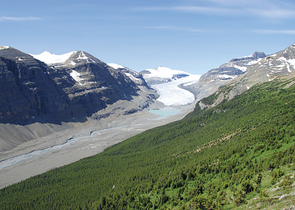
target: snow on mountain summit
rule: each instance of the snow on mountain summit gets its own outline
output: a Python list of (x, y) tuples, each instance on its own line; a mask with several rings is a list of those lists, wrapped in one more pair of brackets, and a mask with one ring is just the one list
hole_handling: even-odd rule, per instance
[(47, 51), (44, 51), (43, 53), (36, 55), (31, 54), (34, 58), (39, 60), (49, 65), (52, 64), (58, 63), (62, 63), (69, 59), (71, 55), (72, 55), (77, 52), (75, 51), (74, 51), (60, 55), (56, 55), (51, 53)]

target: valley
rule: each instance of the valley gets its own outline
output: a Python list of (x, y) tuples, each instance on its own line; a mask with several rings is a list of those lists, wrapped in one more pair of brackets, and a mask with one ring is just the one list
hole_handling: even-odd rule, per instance
[(147, 110), (140, 112), (115, 118), (106, 118), (98, 121), (90, 120), (85, 124), (49, 135), (38, 139), (32, 140), (22, 144), (14, 149), (0, 154), (0, 188), (4, 187), (28, 178), (35, 175), (40, 174), (54, 168), (69, 164), (83, 158), (94, 155), (103, 151), (107, 148), (113, 145), (125, 140), (130, 137), (149, 129), (169, 123), (182, 118), (194, 108), (194, 104), (172, 108), (167, 107), (166, 110), (174, 109), (174, 112), (166, 112), (164, 107), (164, 112), (150, 112)]
[[(147, 69), (138, 73), (118, 64), (105, 64), (84, 51), (76, 51), (59, 57), (54, 55), (45, 65), (27, 55), (28, 63), (49, 77), (48, 86), (54, 84), (60, 95), (68, 97), (54, 103), (44, 104), (44, 97), (55, 98), (44, 91), (44, 87), (32, 76), (34, 83), (16, 83), (23, 92), (30, 96), (40, 89), (42, 97), (38, 101), (28, 98), (23, 103), (35, 110), (19, 109), (26, 115), (21, 115), (16, 111), (21, 105), (11, 106), (17, 98), (7, 97), (9, 103), (3, 102), (1, 119), (14, 123), (1, 124), (2, 148), (0, 155), (0, 194), (2, 206), (20, 208), (107, 209), (217, 209), (261, 208), (270, 209), (275, 206), (290, 206), (294, 204), (294, 151), (295, 147), (294, 118), (294, 58), (295, 44), (282, 51), (268, 56), (263, 53), (256, 52), (250, 56), (233, 59), (201, 76), (167, 68)], [(14, 135), (15, 141), (10, 140), (9, 132), (18, 130), (20, 135), (27, 128), (33, 135), (23, 142), (17, 142), (21, 136)], [(21, 62), (10, 55), (3, 60), (3, 73), (9, 76), (10, 62)], [(11, 70), (29, 73), (33, 68), (23, 69), (18, 67)], [(21, 125), (12, 120), (17, 120), (25, 124)], [(62, 63), (54, 63), (62, 57)], [(52, 122), (48, 114), (54, 117)]]

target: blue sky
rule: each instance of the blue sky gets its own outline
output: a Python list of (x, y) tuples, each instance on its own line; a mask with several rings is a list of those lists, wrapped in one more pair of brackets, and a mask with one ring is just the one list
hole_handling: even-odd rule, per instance
[(70, 0), (25, 0), (1, 1), (0, 14), (0, 46), (11, 46), (24, 52), (34, 54), (39, 54), (46, 50), (55, 54), (63, 54), (71, 51), (82, 50), (87, 52), (107, 63), (116, 63), (130, 68), (136, 71), (163, 66), (196, 74), (203, 74), (213, 68), (217, 67), (233, 58), (250, 55), (255, 51), (260, 51), (271, 54), (284, 49), (295, 42), (295, 0), (177, 0)]

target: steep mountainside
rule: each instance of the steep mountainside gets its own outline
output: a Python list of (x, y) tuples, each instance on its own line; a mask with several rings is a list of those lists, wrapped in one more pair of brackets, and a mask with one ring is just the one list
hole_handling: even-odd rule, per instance
[(5, 48), (0, 51), (0, 84), (1, 88), (0, 95), (0, 123), (22, 123), (43, 114), (52, 113), (60, 113), (70, 109), (68, 96), (58, 87), (50, 75), (48, 67), (40, 61), (25, 53), (19, 51), (13, 48)]
[[(113, 114), (129, 114), (148, 107), (150, 103), (153, 103), (156, 96), (155, 92), (143, 84), (139, 85), (123, 72), (115, 69), (91, 55), (82, 51), (78, 51), (72, 52), (59, 56), (46, 52), (39, 55), (30, 55), (19, 51), (10, 47), (1, 47), (0, 52), (0, 85), (1, 89), (0, 96), (0, 139), (1, 151), (12, 148), (25, 141), (46, 135), (51, 132), (62, 129), (67, 128), (63, 123), (74, 122), (86, 122), (87, 118), (98, 119), (102, 117), (107, 117)], [(32, 124), (37, 123), (42, 123), (38, 129)], [(55, 126), (64, 126), (64, 128), (58, 128)], [(108, 108), (115, 103), (118, 105)], [(17, 125), (23, 125), (26, 127), (20, 127)], [(50, 123), (49, 127), (46, 123)]]
[(195, 83), (188, 86), (182, 87), (194, 93), (197, 100), (199, 100), (212, 94), (221, 86), (240, 75), (246, 72), (248, 68), (262, 60), (266, 55), (262, 52), (256, 52), (252, 54), (252, 55), (240, 58), (233, 59), (217, 68), (211, 70), (201, 76), (200, 80)]
[(230, 100), (235, 96), (240, 94), (244, 92), (256, 84), (271, 81), (280, 76), (288, 75), (294, 73), (295, 69), (295, 43), (289, 47), (275, 54), (266, 57), (260, 60), (255, 64), (248, 68), (247, 72), (244, 74), (239, 76), (231, 81), (225, 86), (219, 89), (215, 94), (211, 96), (211, 100), (206, 104), (203, 105), (208, 106), (214, 106), (224, 100)]

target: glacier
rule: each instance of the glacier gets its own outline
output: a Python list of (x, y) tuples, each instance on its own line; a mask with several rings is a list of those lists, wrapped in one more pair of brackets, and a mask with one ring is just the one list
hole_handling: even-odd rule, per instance
[(160, 84), (152, 85), (150, 86), (154, 89), (155, 89), (160, 96), (157, 100), (163, 103), (167, 106), (173, 106), (186, 105), (191, 103), (195, 101), (195, 97), (193, 93), (190, 92), (179, 87), (180, 85), (184, 85), (188, 83), (196, 82), (200, 79), (201, 75), (188, 75), (190, 76), (186, 77), (169, 82)]

